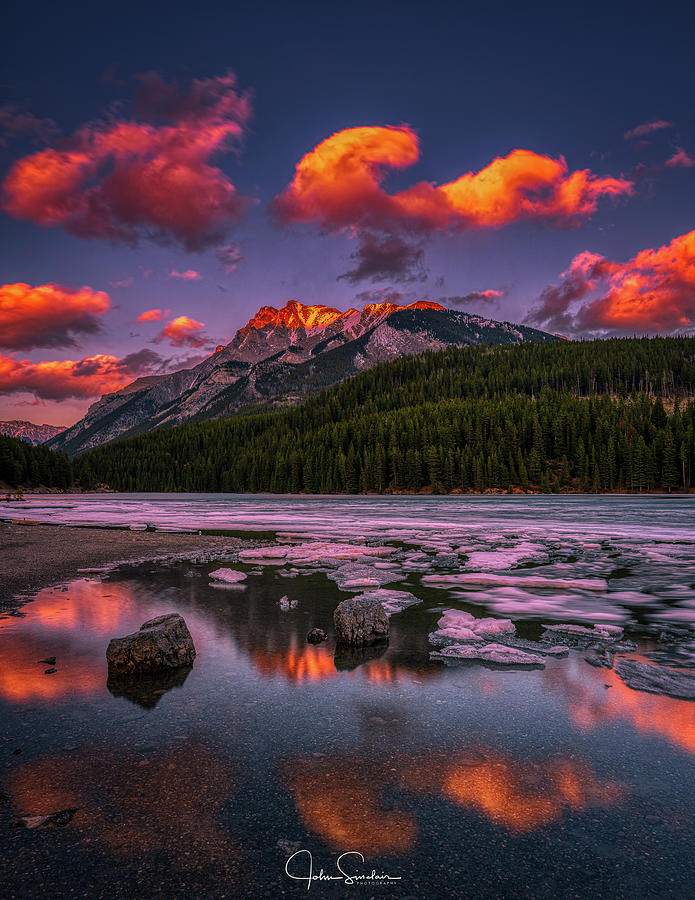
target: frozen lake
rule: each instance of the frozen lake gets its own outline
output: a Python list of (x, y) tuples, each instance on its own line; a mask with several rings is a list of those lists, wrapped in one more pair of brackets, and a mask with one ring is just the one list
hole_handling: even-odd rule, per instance
[[(299, 850), (312, 853), (315, 867), (334, 874), (340, 854), (359, 851), (352, 870), (386, 873), (401, 880), (349, 888), (342, 883), (312, 884), (308, 897), (690, 897), (695, 876), (695, 702), (631, 688), (619, 671), (619, 660), (646, 663), (687, 675), (695, 669), (695, 503), (688, 497), (269, 497), (220, 495), (43, 497), (24, 504), (0, 504), (0, 516), (48, 522), (224, 531), (254, 535), (258, 548), (81, 574), (35, 595), (22, 609), (23, 615), (0, 620), (0, 720), (3, 800), (14, 814), (39, 815), (71, 810), (62, 827), (0, 829), (6, 896), (147, 894), (148, 884), (173, 896), (308, 896), (306, 883), (289, 879), (287, 861)], [(546, 650), (544, 624), (625, 629), (625, 641), (572, 644), (563, 656), (543, 656), (542, 665), (514, 668), (437, 658), (448, 622), (468, 622), (474, 630), (510, 621), (514, 639)], [(105, 649), (110, 639), (168, 611), (181, 613), (190, 628), (198, 654), (193, 667), (133, 683), (106, 678)], [(391, 615), (388, 644), (352, 651), (336, 647), (332, 611), (350, 594), (375, 588), (408, 592), (417, 602)], [(239, 584), (224, 585), (210, 575), (222, 566), (244, 574)], [(328, 631), (329, 639), (315, 647), (305, 637), (314, 626)], [(295, 858), (295, 875), (306, 872), (307, 853)], [(52, 675), (37, 661), (57, 657)]]

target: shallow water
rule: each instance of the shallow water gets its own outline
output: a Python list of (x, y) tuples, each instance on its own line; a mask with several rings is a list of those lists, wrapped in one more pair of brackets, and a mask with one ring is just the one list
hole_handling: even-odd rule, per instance
[[(331, 613), (346, 594), (321, 571), (229, 561), (130, 566), (42, 591), (18, 616), (0, 620), (1, 789), (9, 796), (0, 816), (78, 810), (64, 827), (0, 829), (5, 896), (153, 896), (306, 897), (308, 885), (285, 874), (288, 857), (299, 850), (313, 853), (314, 871), (337, 877), (337, 858), (355, 850), (342, 864), (348, 872), (385, 874), (398, 881), (346, 884), (344, 879), (312, 882), (308, 897), (525, 897), (691, 897), (695, 874), (691, 846), (695, 832), (695, 703), (633, 691), (610, 669), (594, 669), (577, 650), (539, 670), (505, 671), (474, 665), (448, 668), (431, 659), (428, 638), (444, 608), (512, 616), (521, 635), (535, 638), (558, 596), (556, 621), (620, 621), (640, 644), (635, 657), (678, 666), (693, 666), (688, 631), (674, 644), (657, 642), (660, 623), (688, 626), (694, 579), (693, 501), (645, 498), (520, 498), (377, 498), (301, 499), (209, 498), (188, 511), (185, 525), (247, 529), (252, 505), (257, 529), (321, 533), (335, 512), (330, 537), (395, 542), (400, 577), (390, 587), (412, 591), (423, 602), (391, 617), (389, 646), (356, 653), (335, 652)], [(147, 619), (170, 610), (183, 614), (199, 652), (192, 669), (136, 684), (107, 681), (105, 649), (111, 637), (131, 632)], [(523, 540), (541, 545), (540, 558), (485, 570), (509, 578), (606, 579), (605, 589), (521, 587), (423, 583), (422, 575), (476, 573), (455, 546), (473, 542), (477, 552), (507, 552), (506, 564)], [(100, 509), (98, 499), (42, 502), (27, 517), (85, 515), (113, 523), (125, 500), (111, 497)], [(182, 526), (185, 501), (178, 497), (126, 509), (126, 520)], [(222, 563), (249, 573), (243, 588), (217, 589), (206, 576)], [(324, 627), (332, 639), (316, 647), (305, 642), (313, 626)], [(307, 874), (308, 852), (290, 861), (292, 874)], [(55, 675), (36, 660), (57, 656)], [(428, 547), (430, 541), (449, 543), (450, 551)], [(298, 602), (282, 612), (280, 597)], [(406, 557), (422, 546), (425, 557)]]

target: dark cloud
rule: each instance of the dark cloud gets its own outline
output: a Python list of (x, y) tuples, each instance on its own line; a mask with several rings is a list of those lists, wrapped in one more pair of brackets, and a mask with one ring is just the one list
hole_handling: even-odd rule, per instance
[(9, 138), (27, 138), (34, 143), (43, 143), (59, 132), (56, 123), (50, 118), (39, 118), (30, 113), (23, 112), (13, 105), (0, 106), (0, 147), (7, 145)]
[(438, 301), (445, 305), (464, 306), (477, 303), (496, 305), (499, 303), (499, 299), (504, 295), (504, 291), (490, 289), (485, 290), (480, 290), (472, 291), (464, 295), (445, 297)]
[(400, 282), (425, 281), (426, 275), (423, 264), (424, 251), (421, 243), (411, 243), (397, 236), (382, 236), (369, 232), (365, 232), (360, 235), (358, 249), (350, 256), (355, 262), (354, 268), (337, 277), (353, 283), (363, 280), (380, 281), (388, 280)]

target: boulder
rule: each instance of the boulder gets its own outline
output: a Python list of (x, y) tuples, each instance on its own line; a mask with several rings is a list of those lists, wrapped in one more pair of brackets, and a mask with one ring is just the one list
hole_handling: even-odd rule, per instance
[(345, 644), (355, 646), (361, 646), (387, 640), (389, 627), (387, 614), (379, 600), (371, 597), (367, 594), (347, 599), (339, 604), (334, 613), (334, 623), (338, 644)]
[(192, 638), (183, 618), (179, 614), (169, 613), (155, 618), (144, 623), (138, 632), (111, 640), (106, 651), (109, 673), (117, 673), (123, 675), (149, 673), (192, 664), (196, 654)]
[(327, 640), (327, 636), (326, 632), (322, 629), (316, 627), (311, 629), (307, 636), (307, 641), (313, 644), (317, 644)]

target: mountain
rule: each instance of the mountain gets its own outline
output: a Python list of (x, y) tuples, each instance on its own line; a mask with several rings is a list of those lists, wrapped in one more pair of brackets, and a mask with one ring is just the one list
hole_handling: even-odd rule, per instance
[(73, 455), (111, 441), (161, 427), (228, 416), (248, 407), (267, 405), (294, 405), (308, 393), (334, 384), (375, 365), (404, 356), (450, 347), (489, 344), (515, 344), (531, 341), (556, 341), (553, 336), (532, 328), (449, 310), (431, 301), (418, 301), (410, 305), (372, 304), (343, 312), (331, 307), (290, 301), (281, 309), (264, 306), (228, 343), (194, 368), (165, 375), (140, 378), (116, 393), (108, 394), (91, 406), (83, 419), (50, 441), (50, 447)]
[(647, 338), (598, 341), (526, 342), (517, 346), (470, 346), (410, 356), (383, 363), (309, 397), (293, 407), (159, 429), (96, 448), (73, 462), (74, 476), (86, 487), (104, 484), (118, 491), (200, 491), (297, 493), (541, 491), (578, 492), (677, 490), (692, 492), (695, 479), (695, 338)]
[(23, 440), (33, 445), (37, 445), (42, 444), (65, 430), (65, 426), (57, 426), (45, 424), (40, 425), (25, 421), (17, 420), (13, 420), (4, 422), (0, 421), (0, 435), (3, 435)]

